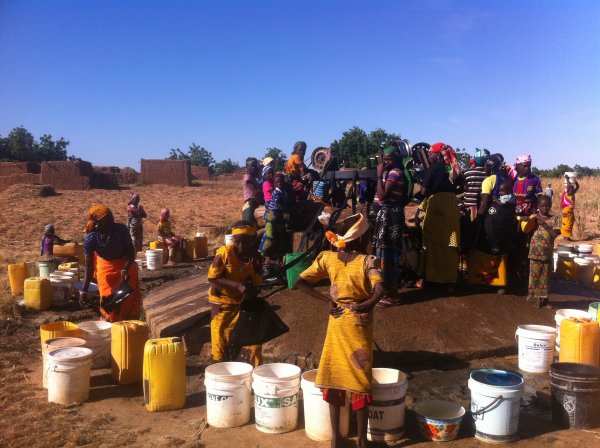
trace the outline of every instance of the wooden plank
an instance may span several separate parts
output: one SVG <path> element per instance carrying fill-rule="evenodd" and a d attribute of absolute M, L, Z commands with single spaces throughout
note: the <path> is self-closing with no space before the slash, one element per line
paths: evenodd
<path fill-rule="evenodd" d="M 210 306 L 208 302 L 208 290 L 209 286 L 206 275 L 172 281 L 154 289 L 144 300 L 144 307 L 148 324 L 153 337 L 166 337 L 180 335 L 190 327 L 199 323 L 203 325 L 210 321 Z"/>

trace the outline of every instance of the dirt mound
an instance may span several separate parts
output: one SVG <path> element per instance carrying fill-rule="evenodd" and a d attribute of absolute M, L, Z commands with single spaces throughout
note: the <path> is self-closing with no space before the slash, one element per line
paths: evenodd
<path fill-rule="evenodd" d="M 56 192 L 51 185 L 39 185 L 19 184 L 15 184 L 8 187 L 1 195 L 5 199 L 14 201 L 18 201 L 28 199 L 34 199 L 40 197 L 56 196 Z"/>

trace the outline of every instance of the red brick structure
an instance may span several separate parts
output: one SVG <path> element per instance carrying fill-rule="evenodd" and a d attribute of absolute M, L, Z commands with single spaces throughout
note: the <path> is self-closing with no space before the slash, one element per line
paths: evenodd
<path fill-rule="evenodd" d="M 238 169 L 232 173 L 223 174 L 217 177 L 217 180 L 241 180 L 246 172 L 246 169 L 247 168 L 243 167 Z"/>
<path fill-rule="evenodd" d="M 208 180 L 210 179 L 210 175 L 208 167 L 198 166 L 192 165 L 191 167 L 191 171 L 192 179 L 197 180 Z"/>
<path fill-rule="evenodd" d="M 160 184 L 176 186 L 190 186 L 192 177 L 190 160 L 153 160 L 141 159 L 141 183 L 145 185 Z"/>
<path fill-rule="evenodd" d="M 25 173 L 22 174 L 4 175 L 0 175 L 0 191 L 4 190 L 10 186 L 16 184 L 41 184 L 41 174 Z"/>
<path fill-rule="evenodd" d="M 41 167 L 41 183 L 52 185 L 57 190 L 86 190 L 93 187 L 93 180 L 94 172 L 91 163 L 83 161 L 53 161 L 49 162 L 42 162 Z"/>
<path fill-rule="evenodd" d="M 32 162 L 0 162 L 0 177 L 7 176 L 26 174 L 40 174 L 40 164 Z"/>

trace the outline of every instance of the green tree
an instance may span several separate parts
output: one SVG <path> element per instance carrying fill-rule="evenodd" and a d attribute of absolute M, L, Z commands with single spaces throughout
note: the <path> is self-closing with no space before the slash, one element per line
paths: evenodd
<path fill-rule="evenodd" d="M 173 160 L 189 160 L 192 165 L 208 167 L 210 174 L 214 173 L 215 167 L 215 161 L 211 152 L 202 147 L 193 143 L 189 146 L 187 154 L 183 152 L 178 148 L 170 148 L 170 154 L 166 159 Z"/>
<path fill-rule="evenodd" d="M 368 134 L 363 130 L 355 126 L 349 130 L 343 133 L 341 138 L 331 143 L 330 147 L 338 156 L 340 162 L 347 166 L 357 168 L 367 165 L 367 159 L 376 156 L 384 148 L 392 143 L 392 141 L 401 139 L 400 135 L 386 132 L 385 130 L 378 128 Z"/>
<path fill-rule="evenodd" d="M 268 157 L 272 157 L 274 160 L 274 167 L 275 171 L 282 171 L 287 161 L 287 157 L 283 151 L 278 148 L 274 147 L 269 147 L 271 148 L 267 148 L 266 153 L 263 158 Z"/>
<path fill-rule="evenodd" d="M 214 175 L 220 175 L 234 172 L 240 168 L 240 165 L 236 162 L 228 158 L 228 159 L 217 162 L 214 166 Z"/>
<path fill-rule="evenodd" d="M 27 162 L 60 161 L 68 159 L 67 152 L 68 141 L 61 137 L 61 138 L 55 142 L 50 134 L 45 134 L 36 142 L 33 135 L 22 126 L 13 129 L 5 139 L 0 136 L 0 160 L 8 161 Z"/>
<path fill-rule="evenodd" d="M 35 148 L 35 141 L 33 135 L 22 126 L 14 128 L 7 136 L 8 143 L 9 159 L 13 161 L 25 162 L 28 161 L 36 161 L 34 152 Z"/>
<path fill-rule="evenodd" d="M 51 134 L 44 134 L 36 145 L 36 153 L 40 161 L 59 160 L 67 160 L 67 151 L 66 149 L 70 142 L 61 137 L 58 141 L 53 141 Z"/>

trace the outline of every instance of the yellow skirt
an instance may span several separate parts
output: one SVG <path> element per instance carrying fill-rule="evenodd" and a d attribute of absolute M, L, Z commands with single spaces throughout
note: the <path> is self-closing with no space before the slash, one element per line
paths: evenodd
<path fill-rule="evenodd" d="M 234 361 L 226 359 L 226 347 L 231 333 L 237 321 L 239 314 L 239 305 L 219 304 L 212 304 L 213 308 L 211 322 L 211 353 L 213 362 Z M 256 367 L 262 363 L 262 344 L 243 347 L 237 360 L 238 361 L 246 362 Z"/>
<path fill-rule="evenodd" d="M 320 360 L 315 385 L 320 388 L 347 390 L 354 393 L 370 393 L 371 389 L 373 352 L 372 348 L 373 326 L 373 313 L 355 313 L 346 307 L 343 315 L 337 318 L 330 316 L 323 350 Z"/>
<path fill-rule="evenodd" d="M 570 206 L 571 207 L 566 207 L 562 209 L 562 214 L 561 233 L 562 237 L 571 238 L 574 225 L 575 221 L 574 211 L 574 207 Z"/>

